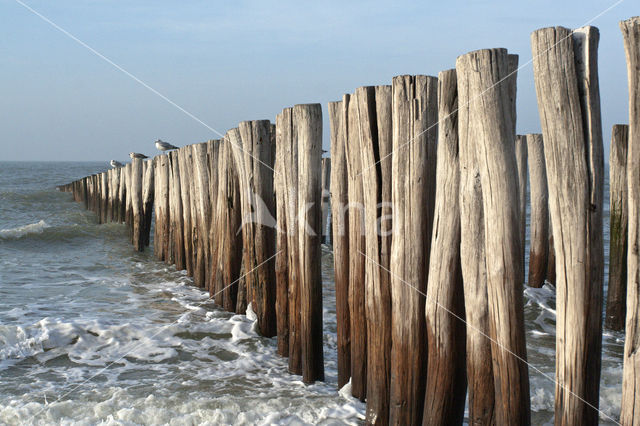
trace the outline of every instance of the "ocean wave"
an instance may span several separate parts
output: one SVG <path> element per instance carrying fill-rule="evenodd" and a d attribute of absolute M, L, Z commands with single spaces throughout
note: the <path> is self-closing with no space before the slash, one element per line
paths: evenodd
<path fill-rule="evenodd" d="M 44 220 L 40 220 L 39 222 L 21 226 L 16 228 L 0 229 L 0 239 L 18 239 L 30 234 L 38 234 L 42 233 L 45 229 L 51 227 Z"/>

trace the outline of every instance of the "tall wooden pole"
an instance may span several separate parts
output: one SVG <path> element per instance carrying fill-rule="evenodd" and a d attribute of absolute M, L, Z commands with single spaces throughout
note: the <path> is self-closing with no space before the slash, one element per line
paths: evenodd
<path fill-rule="evenodd" d="M 627 171 L 629 232 L 627 262 L 627 309 L 626 332 L 624 355 L 624 364 L 623 387 L 620 419 L 622 424 L 637 424 L 640 420 L 640 351 L 638 351 L 640 330 L 639 320 L 640 310 L 640 261 L 638 249 L 640 241 L 640 104 L 640 17 L 634 17 L 620 23 L 623 36 L 627 63 L 629 98 L 629 129 L 627 159 Z"/>
<path fill-rule="evenodd" d="M 392 79 L 392 120 L 393 130 L 392 183 L 393 231 L 391 257 L 392 331 L 390 400 L 390 424 L 416 424 L 421 423 L 426 383 L 426 335 L 425 300 L 433 215 L 433 201 L 435 189 L 435 180 L 429 181 L 431 171 L 435 172 L 435 156 L 437 128 L 437 78 L 425 76 L 399 76 Z"/>
<path fill-rule="evenodd" d="M 389 86 L 373 87 L 358 87 L 356 94 L 360 146 L 364 209 L 364 226 L 366 255 L 365 270 L 365 307 L 367 330 L 367 359 L 366 396 L 367 405 L 366 420 L 368 424 L 387 424 L 389 413 L 390 355 L 391 335 L 391 299 L 389 283 L 389 265 L 383 265 L 382 246 L 390 235 L 384 235 L 379 223 L 384 181 L 390 186 L 390 175 L 383 175 L 380 160 L 380 153 L 391 153 L 391 91 Z M 380 98 L 381 116 L 377 115 L 378 94 Z"/>
<path fill-rule="evenodd" d="M 328 107 L 330 120 L 332 169 L 330 186 L 333 229 L 332 242 L 333 250 L 336 303 L 338 368 L 338 387 L 342 388 L 349 380 L 351 376 L 350 321 L 350 316 L 348 299 L 349 289 L 349 229 L 347 208 L 348 204 L 348 177 L 345 154 L 346 130 L 343 101 L 329 103 Z"/>
<path fill-rule="evenodd" d="M 439 120 L 435 211 L 427 289 L 426 312 L 428 355 L 427 385 L 425 396 L 423 424 L 434 425 L 461 424 L 463 418 L 467 383 L 465 370 L 466 356 L 466 335 L 464 319 L 464 298 L 460 256 L 460 221 L 459 198 L 460 175 L 458 157 L 458 102 L 456 70 L 446 70 L 438 75 L 438 108 Z"/>
<path fill-rule="evenodd" d="M 629 127 L 625 125 L 614 125 L 612 131 L 609 165 L 610 171 L 610 249 L 609 278 L 605 322 L 609 329 L 620 331 L 624 329 L 626 313 L 627 279 L 628 213 L 627 164 L 628 137 Z"/>
<path fill-rule="evenodd" d="M 349 296 L 351 343 L 351 388 L 353 396 L 364 401 L 366 396 L 366 381 L 367 361 L 365 289 L 365 270 L 366 258 L 361 254 L 366 252 L 366 245 L 364 229 L 364 206 L 360 143 L 360 130 L 358 112 L 357 93 L 343 99 L 344 115 L 343 119 L 346 124 L 346 142 L 345 147 L 348 176 L 349 254 Z"/>
<path fill-rule="evenodd" d="M 522 135 L 517 135 L 515 138 L 515 154 L 517 170 L 518 184 L 519 225 L 519 236 L 522 249 L 521 256 L 521 269 L 522 273 L 521 282 L 525 283 L 525 252 L 526 234 L 527 182 L 527 149 L 526 136 Z"/>
<path fill-rule="evenodd" d="M 306 105 L 296 105 L 293 109 L 295 136 L 298 146 L 298 167 L 299 171 L 298 192 L 298 226 L 300 253 L 300 328 L 302 347 L 302 363 L 303 381 L 308 383 L 324 379 L 322 301 L 322 283 L 320 263 L 318 260 L 321 256 L 321 184 L 322 128 L 322 113 L 320 104 L 308 104 Z"/>
<path fill-rule="evenodd" d="M 457 58 L 456 65 L 459 86 L 465 84 L 465 91 L 460 91 L 459 103 L 469 106 L 464 127 L 470 131 L 474 140 L 483 198 L 488 306 L 495 395 L 495 416 L 497 424 L 530 424 L 529 384 L 526 357 L 522 287 L 522 268 L 520 232 L 520 213 L 518 205 L 518 181 L 512 122 L 513 118 L 508 90 L 498 83 L 508 75 L 507 53 L 505 49 L 487 49 L 472 52 Z"/>
<path fill-rule="evenodd" d="M 528 285 L 539 289 L 544 284 L 547 277 L 549 253 L 549 220 L 547 174 L 545 163 L 542 134 L 529 134 L 525 136 L 528 155 L 528 160 L 530 179 L 530 245 Z"/>
<path fill-rule="evenodd" d="M 602 219 L 602 143 L 599 108 L 598 81 L 596 66 L 598 34 L 597 29 L 590 27 L 572 32 L 566 28 L 557 27 L 537 30 L 531 36 L 534 61 L 534 76 L 544 140 L 544 149 L 549 185 L 549 196 L 556 255 L 556 300 L 557 313 L 556 336 L 556 391 L 555 414 L 556 424 L 596 424 L 598 420 L 600 369 L 602 287 L 603 282 Z"/>
<path fill-rule="evenodd" d="M 276 282 L 276 315 L 277 319 L 278 355 L 289 357 L 289 259 L 288 238 L 289 226 L 287 222 L 286 206 L 287 192 L 289 188 L 285 178 L 287 165 L 285 151 L 285 144 L 290 144 L 290 140 L 284 141 L 285 116 L 281 113 L 276 116 L 276 154 L 274 164 L 274 187 L 276 198 L 276 218 L 277 222 L 275 272 Z"/>

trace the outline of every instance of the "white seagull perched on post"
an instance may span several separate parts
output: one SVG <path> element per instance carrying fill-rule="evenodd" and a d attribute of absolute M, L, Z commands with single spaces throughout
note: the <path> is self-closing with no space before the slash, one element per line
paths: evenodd
<path fill-rule="evenodd" d="M 140 153 L 131 152 L 129 155 L 131 159 L 139 158 L 140 159 L 144 159 L 149 158 L 145 155 Z"/>
<path fill-rule="evenodd" d="M 173 150 L 178 149 L 178 147 L 167 142 L 160 140 L 162 139 L 158 139 L 155 141 L 155 145 L 157 149 L 164 152 L 165 151 Z"/>
<path fill-rule="evenodd" d="M 111 159 L 110 164 L 113 168 L 120 168 L 124 166 L 122 163 L 115 160 L 112 160 Z"/>

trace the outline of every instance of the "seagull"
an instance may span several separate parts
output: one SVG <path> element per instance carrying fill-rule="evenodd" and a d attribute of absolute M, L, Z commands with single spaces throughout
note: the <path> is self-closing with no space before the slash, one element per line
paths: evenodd
<path fill-rule="evenodd" d="M 138 159 L 142 159 L 149 158 L 146 155 L 139 153 L 131 152 L 129 155 L 131 159 L 140 158 Z"/>
<path fill-rule="evenodd" d="M 167 151 L 171 150 L 178 149 L 178 147 L 167 142 L 165 142 L 160 139 L 159 139 L 155 141 L 155 145 L 158 150 L 163 151 Z"/>
<path fill-rule="evenodd" d="M 124 166 L 123 164 L 115 160 L 111 160 L 110 163 L 110 165 L 114 168 L 120 168 Z"/>

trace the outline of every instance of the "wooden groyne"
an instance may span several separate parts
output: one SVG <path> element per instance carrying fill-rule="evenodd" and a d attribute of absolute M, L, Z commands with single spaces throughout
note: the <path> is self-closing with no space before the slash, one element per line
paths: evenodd
<path fill-rule="evenodd" d="M 284 108 L 273 124 L 268 120 L 244 121 L 219 139 L 187 146 L 147 161 L 140 160 L 60 187 L 97 214 L 99 222 L 126 222 L 135 250 L 143 250 L 152 240 L 155 258 L 184 270 L 226 311 L 244 313 L 252 307 L 260 335 L 277 338 L 277 354 L 288 358 L 289 371 L 308 383 L 324 379 L 321 242 L 330 240 L 333 251 L 337 334 L 338 387 L 350 384 L 351 395 L 365 402 L 367 424 L 462 424 L 467 394 L 469 424 L 531 424 L 529 377 L 525 337 L 523 286 L 556 286 L 556 368 L 555 423 L 565 425 L 598 424 L 598 411 L 603 317 L 604 256 L 603 239 L 604 158 L 597 65 L 598 30 L 592 26 L 573 30 L 553 26 L 531 34 L 534 76 L 542 134 L 516 135 L 516 81 L 518 57 L 502 49 L 482 49 L 458 57 L 453 68 L 434 76 L 401 74 L 386 85 L 360 87 L 328 105 L 330 158 L 322 158 L 322 107 L 317 103 Z M 640 424 L 640 360 L 637 349 L 640 263 L 638 259 L 640 195 L 640 17 L 622 22 L 630 87 L 630 126 L 614 126 L 611 154 L 611 254 L 606 326 L 619 330 L 626 324 L 621 424 Z M 530 207 L 529 274 L 525 277 L 526 209 Z"/>

